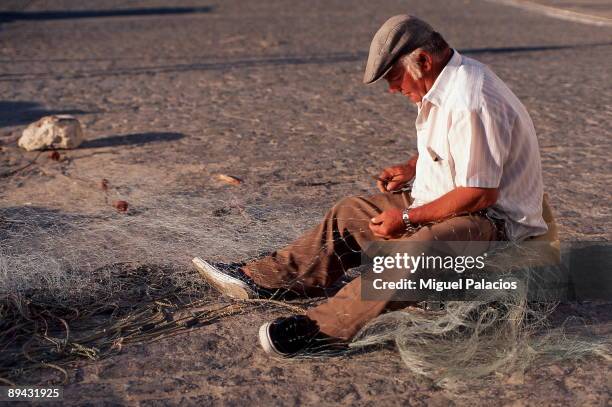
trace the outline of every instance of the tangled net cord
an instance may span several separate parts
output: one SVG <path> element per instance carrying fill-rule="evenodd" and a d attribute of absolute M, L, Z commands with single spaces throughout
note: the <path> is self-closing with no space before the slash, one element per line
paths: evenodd
<path fill-rule="evenodd" d="M 263 300 L 223 302 L 209 292 L 189 264 L 190 257 L 197 255 L 213 260 L 255 259 L 264 252 L 283 246 L 303 231 L 295 228 L 318 216 L 289 206 L 261 207 L 246 204 L 232 194 L 215 200 L 174 196 L 166 202 L 158 198 L 149 206 L 143 198 L 141 211 L 132 216 L 68 214 L 43 208 L 0 208 L 0 256 L 0 381 L 7 383 L 20 379 L 33 370 L 43 367 L 59 370 L 68 378 L 65 366 L 76 359 L 96 359 L 120 350 L 123 345 L 159 339 L 253 309 L 253 303 L 302 314 L 305 304 Z M 541 346 L 531 344 L 532 334 L 540 328 L 551 309 L 530 310 L 524 298 L 498 299 L 473 303 L 449 303 L 442 313 L 402 312 L 384 314 L 363 329 L 352 344 L 354 350 L 377 344 L 395 342 L 405 363 L 414 372 L 430 376 L 470 372 L 479 375 L 510 366 L 509 360 L 533 360 L 537 352 L 546 353 L 545 344 L 552 340 L 537 339 Z M 549 353 L 566 354 L 606 353 L 600 343 L 574 341 L 548 346 Z M 266 246 L 260 251 L 252 251 L 253 241 Z M 503 303 L 502 307 L 490 307 L 492 302 Z"/>
<path fill-rule="evenodd" d="M 62 372 L 67 380 L 66 364 L 80 358 L 96 359 L 119 350 L 122 345 L 159 339 L 252 309 L 254 305 L 285 309 L 298 313 L 304 311 L 301 306 L 269 300 L 223 301 L 212 295 L 190 265 L 191 256 L 200 255 L 208 249 L 223 252 L 222 247 L 233 240 L 228 236 L 219 235 L 211 241 L 210 230 L 194 228 L 208 214 L 211 224 L 219 223 L 218 209 L 228 207 L 227 201 L 192 202 L 189 198 L 181 202 L 174 198 L 169 204 L 148 210 L 134 216 L 102 215 L 83 216 L 34 207 L 0 209 L 0 375 L 0 380 L 5 383 L 21 380 L 33 370 L 43 367 L 53 368 Z M 237 227 L 245 223 L 245 214 L 238 210 L 237 216 L 228 216 L 230 224 Z M 200 210 L 193 210 L 200 204 Z"/>
<path fill-rule="evenodd" d="M 64 375 L 64 382 L 68 380 L 68 373 L 62 366 L 79 359 L 95 360 L 121 350 L 123 345 L 149 342 L 172 336 L 194 327 L 206 325 L 223 318 L 240 314 L 253 309 L 253 304 L 285 309 L 300 313 L 304 310 L 296 305 L 270 300 L 215 301 L 209 298 L 203 299 L 186 298 L 181 289 L 165 290 L 158 283 L 147 278 L 134 278 L 129 283 L 146 291 L 145 298 L 132 299 L 128 306 L 126 298 L 105 303 L 103 300 L 74 307 L 66 307 L 54 301 L 48 302 L 35 298 L 26 298 L 10 295 L 4 298 L 0 305 L 0 344 L 3 356 L 0 365 L 0 381 L 14 386 L 13 380 L 41 367 L 54 368 Z M 121 278 L 125 278 L 139 270 L 126 267 Z M 117 271 L 121 265 L 112 265 Z"/>

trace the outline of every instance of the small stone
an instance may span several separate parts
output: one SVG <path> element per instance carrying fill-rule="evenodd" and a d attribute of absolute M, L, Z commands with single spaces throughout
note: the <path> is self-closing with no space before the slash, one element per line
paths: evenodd
<path fill-rule="evenodd" d="M 109 186 L 109 181 L 106 179 L 102 179 L 100 182 L 100 188 L 105 191 L 107 191 Z"/>
<path fill-rule="evenodd" d="M 232 211 L 228 208 L 224 208 L 218 208 L 212 211 L 213 216 L 217 217 L 221 217 L 229 214 Z"/>
<path fill-rule="evenodd" d="M 514 373 L 509 377 L 507 378 L 506 383 L 510 385 L 520 385 L 524 384 L 525 377 L 524 376 L 524 372 L 520 371 Z"/>
<path fill-rule="evenodd" d="M 113 202 L 113 207 L 119 212 L 127 212 L 128 208 L 128 202 L 122 200 L 118 200 Z"/>
<path fill-rule="evenodd" d="M 80 122 L 74 117 L 70 115 L 55 115 L 44 117 L 38 121 L 29 125 L 23 132 L 21 137 L 18 142 L 18 145 L 28 151 L 41 150 L 52 148 L 66 149 L 75 148 L 79 146 L 83 140 L 83 134 Z"/>

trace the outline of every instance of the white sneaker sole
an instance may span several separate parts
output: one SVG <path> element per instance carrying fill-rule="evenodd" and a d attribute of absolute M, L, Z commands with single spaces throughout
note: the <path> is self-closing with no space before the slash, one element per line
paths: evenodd
<path fill-rule="evenodd" d="M 246 299 L 253 298 L 254 294 L 251 288 L 244 282 L 239 279 L 230 276 L 220 271 L 212 265 L 199 257 L 194 257 L 192 261 L 201 276 L 212 286 L 222 294 L 232 298 L 241 299 Z"/>
<path fill-rule="evenodd" d="M 260 344 L 264 351 L 264 352 L 278 356 L 284 357 L 288 357 L 288 355 L 281 352 L 275 347 L 270 337 L 269 332 L 269 328 L 272 323 L 271 322 L 267 322 L 260 326 L 258 334 Z"/>

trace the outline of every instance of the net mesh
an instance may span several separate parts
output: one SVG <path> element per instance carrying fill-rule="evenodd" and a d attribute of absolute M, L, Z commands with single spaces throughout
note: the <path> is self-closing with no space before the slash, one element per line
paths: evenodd
<path fill-rule="evenodd" d="M 358 198 L 348 198 L 338 202 L 325 222 L 317 227 L 316 222 L 322 215 L 320 208 L 303 209 L 289 204 L 264 205 L 248 200 L 226 188 L 213 198 L 187 194 L 140 199 L 138 207 L 123 214 L 105 210 L 83 214 L 30 206 L 0 208 L 0 348 L 3 354 L 0 364 L 0 380 L 7 383 L 21 382 L 37 368 L 57 369 L 67 379 L 66 364 L 78 359 L 96 359 L 120 350 L 125 344 L 151 341 L 230 316 L 252 311 L 260 306 L 279 308 L 289 314 L 302 313 L 305 307 L 318 303 L 355 277 L 361 252 L 358 242 L 368 233 L 370 212 L 355 210 L 356 202 L 363 207 L 371 204 Z M 413 308 L 383 314 L 360 331 L 351 344 L 350 353 L 394 342 L 402 359 L 412 371 L 450 383 L 455 378 L 467 375 L 483 376 L 493 372 L 526 369 L 533 361 L 595 354 L 609 358 L 609 345 L 605 338 L 580 334 L 570 335 L 563 325 L 549 326 L 548 320 L 555 307 L 529 304 L 521 294 L 475 302 L 450 302 L 443 311 L 427 312 Z M 198 256 L 213 262 L 239 262 L 262 265 L 268 254 L 293 242 L 292 248 L 303 252 L 302 267 L 307 273 L 282 277 L 292 289 L 301 284 L 307 298 L 288 302 L 264 300 L 234 301 L 221 297 L 204 283 L 191 264 L 192 257 Z M 317 357 L 339 353 L 332 349 L 319 355 L 305 354 L 301 357 Z M 322 233 L 330 238 L 314 242 L 313 237 Z M 294 240 L 305 233 L 309 239 Z M 307 287 L 320 289 L 313 294 Z"/>

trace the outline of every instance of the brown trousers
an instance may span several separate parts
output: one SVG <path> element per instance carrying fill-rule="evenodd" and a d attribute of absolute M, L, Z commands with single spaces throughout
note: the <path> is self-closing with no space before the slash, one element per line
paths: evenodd
<path fill-rule="evenodd" d="M 286 247 L 266 257 L 247 264 L 245 268 L 257 284 L 266 288 L 284 288 L 304 295 L 315 296 L 323 295 L 336 283 L 342 279 L 348 269 L 359 266 L 361 261 L 361 248 L 365 243 L 381 239 L 373 235 L 368 226 L 371 218 L 391 207 L 406 208 L 412 200 L 407 192 L 401 193 L 382 193 L 367 197 L 350 197 L 340 200 L 327 213 L 322 223 Z M 347 340 L 353 337 L 365 324 L 385 311 L 390 305 L 388 301 L 367 301 L 361 299 L 361 278 L 357 277 L 345 285 L 333 296 L 307 312 L 307 316 L 317 322 L 322 332 L 330 336 Z M 487 219 L 481 216 L 467 215 L 455 217 L 439 223 L 423 227 L 413 234 L 400 237 L 412 241 L 491 241 L 496 239 L 496 227 Z"/>

